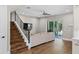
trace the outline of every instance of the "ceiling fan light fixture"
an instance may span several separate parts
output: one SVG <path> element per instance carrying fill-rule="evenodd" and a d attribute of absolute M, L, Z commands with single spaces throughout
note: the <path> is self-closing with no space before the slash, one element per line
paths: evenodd
<path fill-rule="evenodd" d="M 51 15 L 47 13 L 46 13 L 43 9 L 43 11 L 42 15 Z"/>

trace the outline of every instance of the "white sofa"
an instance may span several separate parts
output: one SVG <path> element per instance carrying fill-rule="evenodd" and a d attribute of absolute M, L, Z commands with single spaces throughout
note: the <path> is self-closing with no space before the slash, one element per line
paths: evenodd
<path fill-rule="evenodd" d="M 32 35 L 30 39 L 31 43 L 31 47 L 33 47 L 41 44 L 47 42 L 54 40 L 54 36 L 52 32 L 44 32 L 40 33 Z"/>

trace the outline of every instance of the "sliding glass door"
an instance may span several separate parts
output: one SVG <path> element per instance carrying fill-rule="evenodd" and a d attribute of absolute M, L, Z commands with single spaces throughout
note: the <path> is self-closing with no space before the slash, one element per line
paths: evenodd
<path fill-rule="evenodd" d="M 48 23 L 47 27 L 48 25 L 47 30 L 49 32 L 53 32 L 55 34 L 55 38 L 60 38 L 58 37 L 62 36 L 62 23 L 58 21 L 48 21 Z"/>

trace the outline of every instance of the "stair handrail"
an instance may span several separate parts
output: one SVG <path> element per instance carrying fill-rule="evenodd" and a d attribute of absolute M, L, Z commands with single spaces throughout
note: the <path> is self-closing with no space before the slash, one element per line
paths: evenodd
<path fill-rule="evenodd" d="M 19 17 L 18 13 L 15 11 L 15 21 L 19 26 L 24 35 L 23 33 L 26 37 L 27 38 L 27 42 L 25 38 L 26 43 L 28 43 L 28 44 L 25 45 L 28 45 L 29 48 L 29 42 L 30 40 L 29 41 L 27 37 L 29 37 L 27 36 L 27 31 L 26 31 L 23 29 L 23 24 L 24 22 L 22 21 L 22 19 Z M 17 22 L 19 20 L 19 22 Z M 24 30 L 25 32 L 23 32 Z M 17 18 L 18 18 L 18 19 Z M 19 22 L 20 22 L 20 23 Z M 22 22 L 22 23 L 21 23 Z M 26 33 L 25 33 L 26 32 Z"/>

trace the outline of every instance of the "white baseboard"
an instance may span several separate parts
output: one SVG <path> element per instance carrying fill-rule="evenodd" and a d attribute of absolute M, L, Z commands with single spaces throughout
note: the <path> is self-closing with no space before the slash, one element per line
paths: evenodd
<path fill-rule="evenodd" d="M 71 39 L 69 38 L 63 38 L 63 40 L 70 41 L 72 41 L 72 37 Z"/>

